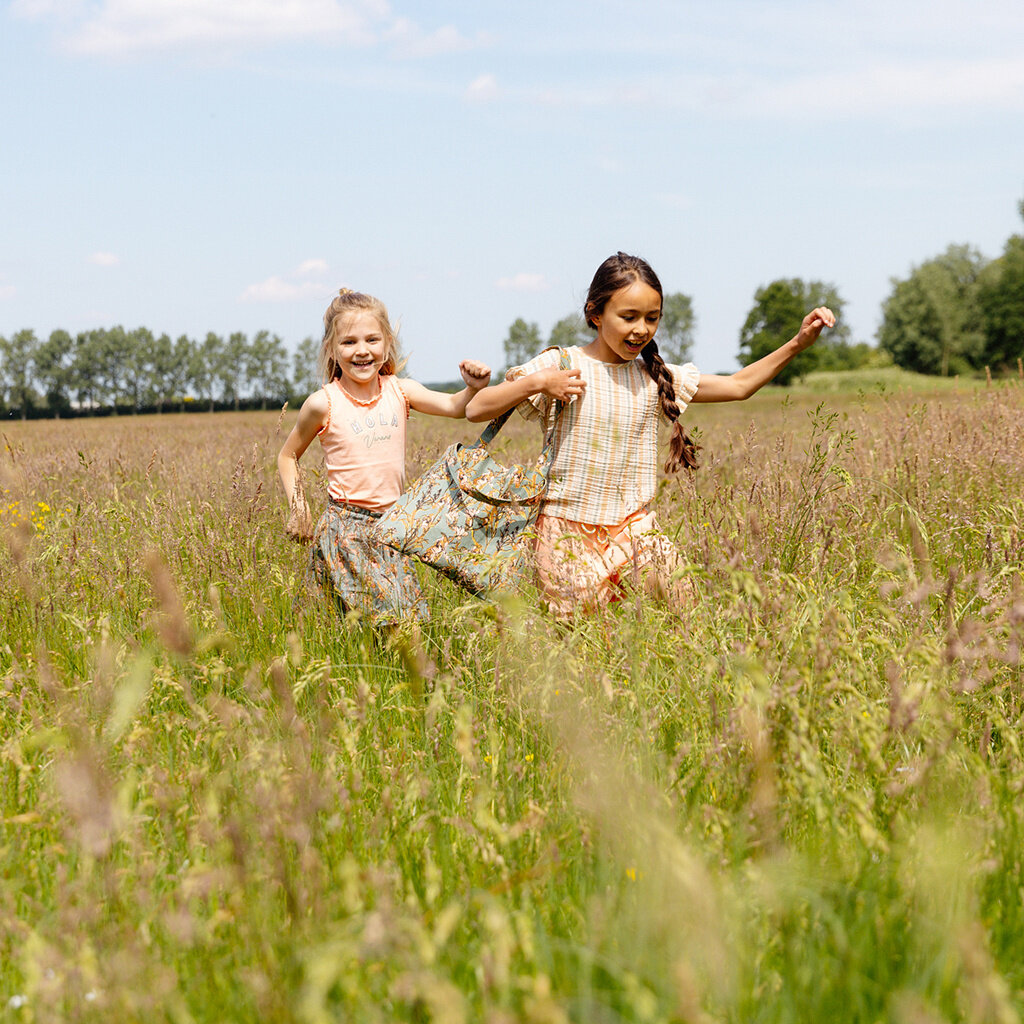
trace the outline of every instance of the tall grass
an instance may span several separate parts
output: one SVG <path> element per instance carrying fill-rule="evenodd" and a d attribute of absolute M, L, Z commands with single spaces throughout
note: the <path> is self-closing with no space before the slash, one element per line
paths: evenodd
<path fill-rule="evenodd" d="M 1024 1002 L 1024 853 L 1021 642 L 1024 629 L 1024 389 L 1014 385 L 928 395 L 762 396 L 738 406 L 696 407 L 686 414 L 703 436 L 706 466 L 691 480 L 664 481 L 658 515 L 686 555 L 701 597 L 686 615 L 631 595 L 604 614 L 559 627 L 541 614 L 533 595 L 481 603 L 423 571 L 433 618 L 421 633 L 384 638 L 335 612 L 304 587 L 302 550 L 286 541 L 273 460 L 292 415 L 205 414 L 4 426 L 0 458 L 0 1020 L 585 1022 L 1018 1021 Z M 470 426 L 415 421 L 411 458 L 414 471 Z M 538 447 L 524 424 L 506 427 L 512 451 Z M 319 501 L 324 480 L 314 461 L 306 483 Z"/>

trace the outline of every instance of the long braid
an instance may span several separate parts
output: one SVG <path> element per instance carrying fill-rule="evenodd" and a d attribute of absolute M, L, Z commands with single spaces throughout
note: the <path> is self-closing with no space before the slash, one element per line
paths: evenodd
<path fill-rule="evenodd" d="M 647 370 L 657 386 L 662 409 L 672 423 L 669 455 L 664 467 L 666 473 L 674 474 L 684 467 L 691 472 L 698 469 L 697 454 L 701 447 L 687 435 L 680 421 L 680 410 L 677 402 L 673 377 L 660 354 L 656 343 L 652 339 L 641 351 Z"/>

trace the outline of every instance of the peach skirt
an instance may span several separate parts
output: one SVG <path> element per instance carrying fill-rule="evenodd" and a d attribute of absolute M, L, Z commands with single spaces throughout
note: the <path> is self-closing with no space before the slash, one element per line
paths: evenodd
<path fill-rule="evenodd" d="M 681 560 L 672 542 L 659 531 L 654 512 L 641 508 L 617 525 L 597 525 L 541 514 L 536 523 L 535 554 L 538 582 L 552 613 L 559 617 L 568 617 L 576 610 L 591 610 L 621 599 L 623 585 L 660 591 L 671 599 L 684 600 L 693 593 L 690 581 L 669 579 Z"/>

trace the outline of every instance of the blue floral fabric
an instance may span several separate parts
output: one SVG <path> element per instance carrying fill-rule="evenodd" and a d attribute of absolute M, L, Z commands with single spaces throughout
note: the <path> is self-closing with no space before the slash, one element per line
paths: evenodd
<path fill-rule="evenodd" d="M 377 626 L 393 624 L 411 615 L 425 620 L 430 615 L 411 562 L 398 551 L 381 543 L 375 529 L 380 514 L 332 499 L 317 526 L 311 553 L 311 574 L 316 583 L 335 595 L 344 611 L 359 611 Z"/>
<path fill-rule="evenodd" d="M 530 529 L 536 520 L 546 489 L 551 452 L 550 436 L 535 466 L 502 466 L 491 457 L 488 447 L 513 410 L 508 411 L 491 422 L 474 445 L 453 444 L 377 522 L 376 536 L 400 552 L 418 557 L 474 594 L 513 590 L 525 575 L 529 566 Z M 563 369 L 569 366 L 567 355 L 563 350 L 561 364 Z"/>

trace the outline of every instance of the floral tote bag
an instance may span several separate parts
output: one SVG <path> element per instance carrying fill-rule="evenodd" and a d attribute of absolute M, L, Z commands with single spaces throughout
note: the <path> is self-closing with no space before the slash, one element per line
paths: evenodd
<path fill-rule="evenodd" d="M 453 444 L 377 522 L 376 535 L 385 543 L 428 564 L 474 594 L 512 590 L 528 573 L 528 531 L 535 521 L 547 487 L 553 431 L 549 431 L 541 455 L 533 466 L 499 464 L 491 455 L 488 448 L 515 408 L 491 421 L 476 442 L 470 445 Z M 568 353 L 560 349 L 560 369 L 571 368 Z"/>

